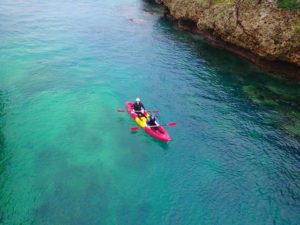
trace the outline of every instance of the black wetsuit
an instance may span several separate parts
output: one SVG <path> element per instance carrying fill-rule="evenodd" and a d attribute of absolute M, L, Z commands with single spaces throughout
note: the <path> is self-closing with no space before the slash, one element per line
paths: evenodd
<path fill-rule="evenodd" d="M 136 101 L 133 105 L 133 108 L 135 112 L 139 117 L 144 116 L 145 117 L 145 115 L 143 115 L 141 111 L 143 110 L 141 109 L 145 110 L 145 109 L 144 105 L 140 102 L 138 105 Z"/>

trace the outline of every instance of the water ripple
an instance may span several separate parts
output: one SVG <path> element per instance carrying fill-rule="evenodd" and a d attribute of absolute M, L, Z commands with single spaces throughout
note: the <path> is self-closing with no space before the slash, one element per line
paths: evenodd
<path fill-rule="evenodd" d="M 192 224 L 288 224 L 295 225 L 299 223 L 300 196 L 299 189 L 300 180 L 299 85 L 278 77 L 267 74 L 234 55 L 208 45 L 197 36 L 180 31 L 173 23 L 162 18 L 163 9 L 146 1 L 132 0 L 113 1 L 109 0 L 58 1 L 44 2 L 32 0 L 26 2 L 3 0 L 0 7 L 0 224 Z M 124 108 L 124 102 L 140 96 L 148 109 L 159 109 L 158 117 L 161 123 L 177 122 L 177 126 L 167 128 L 172 138 L 171 143 L 165 144 L 155 140 L 142 130 L 130 133 L 130 128 L 137 125 L 124 113 L 117 113 L 115 109 Z"/>

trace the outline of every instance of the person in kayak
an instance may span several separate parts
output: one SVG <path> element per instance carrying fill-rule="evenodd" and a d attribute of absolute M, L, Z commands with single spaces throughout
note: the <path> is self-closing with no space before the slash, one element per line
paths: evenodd
<path fill-rule="evenodd" d="M 158 130 L 159 125 L 156 119 L 154 114 L 150 115 L 147 119 L 147 127 L 150 127 L 151 129 Z"/>
<path fill-rule="evenodd" d="M 132 107 L 133 107 L 133 112 L 135 112 L 138 116 L 140 119 L 142 116 L 146 118 L 145 114 L 144 116 L 145 109 L 144 105 L 141 102 L 140 98 L 136 98 L 136 102 L 134 103 Z"/>

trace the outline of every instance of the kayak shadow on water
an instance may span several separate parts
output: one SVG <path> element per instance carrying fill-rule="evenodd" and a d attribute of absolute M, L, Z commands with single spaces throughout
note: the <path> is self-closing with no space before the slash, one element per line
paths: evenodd
<path fill-rule="evenodd" d="M 162 149 L 167 150 L 168 150 L 169 146 L 169 142 L 163 142 L 152 137 L 148 134 L 145 132 L 141 133 L 142 129 L 141 131 L 131 131 L 132 136 L 133 135 L 136 135 L 140 137 L 139 139 L 142 140 L 142 136 L 144 136 L 146 140 L 145 145 L 146 143 L 149 144 L 154 143 L 160 146 Z"/>
<path fill-rule="evenodd" d="M 151 141 L 154 143 L 157 143 L 162 149 L 167 150 L 169 149 L 169 142 L 163 142 L 155 139 L 151 137 Z"/>

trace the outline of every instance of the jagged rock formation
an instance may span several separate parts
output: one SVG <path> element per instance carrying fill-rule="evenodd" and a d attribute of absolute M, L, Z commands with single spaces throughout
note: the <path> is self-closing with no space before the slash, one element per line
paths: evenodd
<path fill-rule="evenodd" d="M 223 47 L 245 57 L 258 64 L 264 60 L 271 62 L 276 62 L 279 68 L 283 65 L 288 67 L 290 75 L 300 77 L 300 9 L 289 10 L 277 8 L 277 0 L 164 0 L 163 3 L 166 8 L 166 16 L 177 21 L 179 26 L 190 31 L 200 33 L 208 39 L 212 41 L 219 40 L 223 41 Z M 269 66 L 274 68 L 274 65 Z"/>

